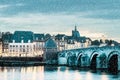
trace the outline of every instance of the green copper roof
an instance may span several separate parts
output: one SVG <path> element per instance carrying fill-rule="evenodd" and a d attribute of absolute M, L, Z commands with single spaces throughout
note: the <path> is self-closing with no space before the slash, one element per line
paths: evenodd
<path fill-rule="evenodd" d="M 33 35 L 34 37 L 33 32 L 29 31 L 15 31 L 13 37 L 13 41 L 14 39 L 16 43 L 21 43 L 22 39 L 24 43 L 28 43 L 29 39 L 31 43 L 32 41 L 33 43 L 33 37 L 34 39 Z"/>
<path fill-rule="evenodd" d="M 45 44 L 45 48 L 57 48 L 57 46 L 54 40 L 50 38 L 50 39 L 47 40 Z"/>

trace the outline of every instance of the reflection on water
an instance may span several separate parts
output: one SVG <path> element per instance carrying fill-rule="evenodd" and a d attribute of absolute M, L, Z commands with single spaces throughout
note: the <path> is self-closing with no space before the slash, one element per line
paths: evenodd
<path fill-rule="evenodd" d="M 66 67 L 56 67 L 50 66 L 52 67 L 48 66 L 38 66 L 34 67 L 0 67 L 0 80 L 120 80 L 120 74 L 116 75 L 108 74 L 109 73 L 98 72 L 92 73 L 91 71 L 87 70 L 88 71 L 82 70 L 74 69 Z"/>

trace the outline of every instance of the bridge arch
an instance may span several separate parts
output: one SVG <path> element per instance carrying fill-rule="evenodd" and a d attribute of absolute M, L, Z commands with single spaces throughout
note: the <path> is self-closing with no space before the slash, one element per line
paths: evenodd
<path fill-rule="evenodd" d="M 80 51 L 77 57 L 77 66 L 81 67 L 81 63 L 82 61 L 81 60 L 83 53 L 81 52 Z"/>
<path fill-rule="evenodd" d="M 110 60 L 110 58 L 114 55 L 119 55 L 119 52 L 117 51 L 113 51 L 109 53 L 108 56 L 108 60 Z"/>
<path fill-rule="evenodd" d="M 117 51 L 113 51 L 111 52 L 110 52 L 108 56 L 108 61 L 107 59 L 108 63 L 108 71 L 113 73 L 117 73 L 118 71 L 118 62 L 119 52 Z"/>
<path fill-rule="evenodd" d="M 90 68 L 94 70 L 97 68 L 97 57 L 99 53 L 97 51 L 93 51 L 93 52 L 90 56 Z"/>

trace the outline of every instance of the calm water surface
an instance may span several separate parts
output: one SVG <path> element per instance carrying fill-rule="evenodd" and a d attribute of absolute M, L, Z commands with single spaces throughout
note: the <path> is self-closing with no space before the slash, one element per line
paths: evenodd
<path fill-rule="evenodd" d="M 0 80 L 120 80 L 120 73 L 116 75 L 110 74 L 103 72 L 99 71 L 95 72 L 92 72 L 88 70 L 82 70 L 73 68 L 63 67 L 65 66 L 59 67 L 55 67 L 51 66 L 53 67 L 47 66 L 36 66 L 34 67 L 0 67 Z"/>

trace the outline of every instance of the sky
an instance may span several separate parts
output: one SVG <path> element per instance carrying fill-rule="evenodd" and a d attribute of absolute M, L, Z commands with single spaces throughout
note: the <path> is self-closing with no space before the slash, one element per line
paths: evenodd
<path fill-rule="evenodd" d="M 89 37 L 93 39 L 98 39 L 102 38 L 103 34 L 107 39 L 113 39 L 120 42 L 120 0 L 0 0 L 0 31 L 4 32 L 7 31 L 13 32 L 17 30 L 32 31 L 36 33 L 41 33 L 60 34 L 60 33 L 63 34 L 71 35 L 71 32 L 76 24 L 78 30 L 79 31 L 81 36 L 84 36 Z"/>

